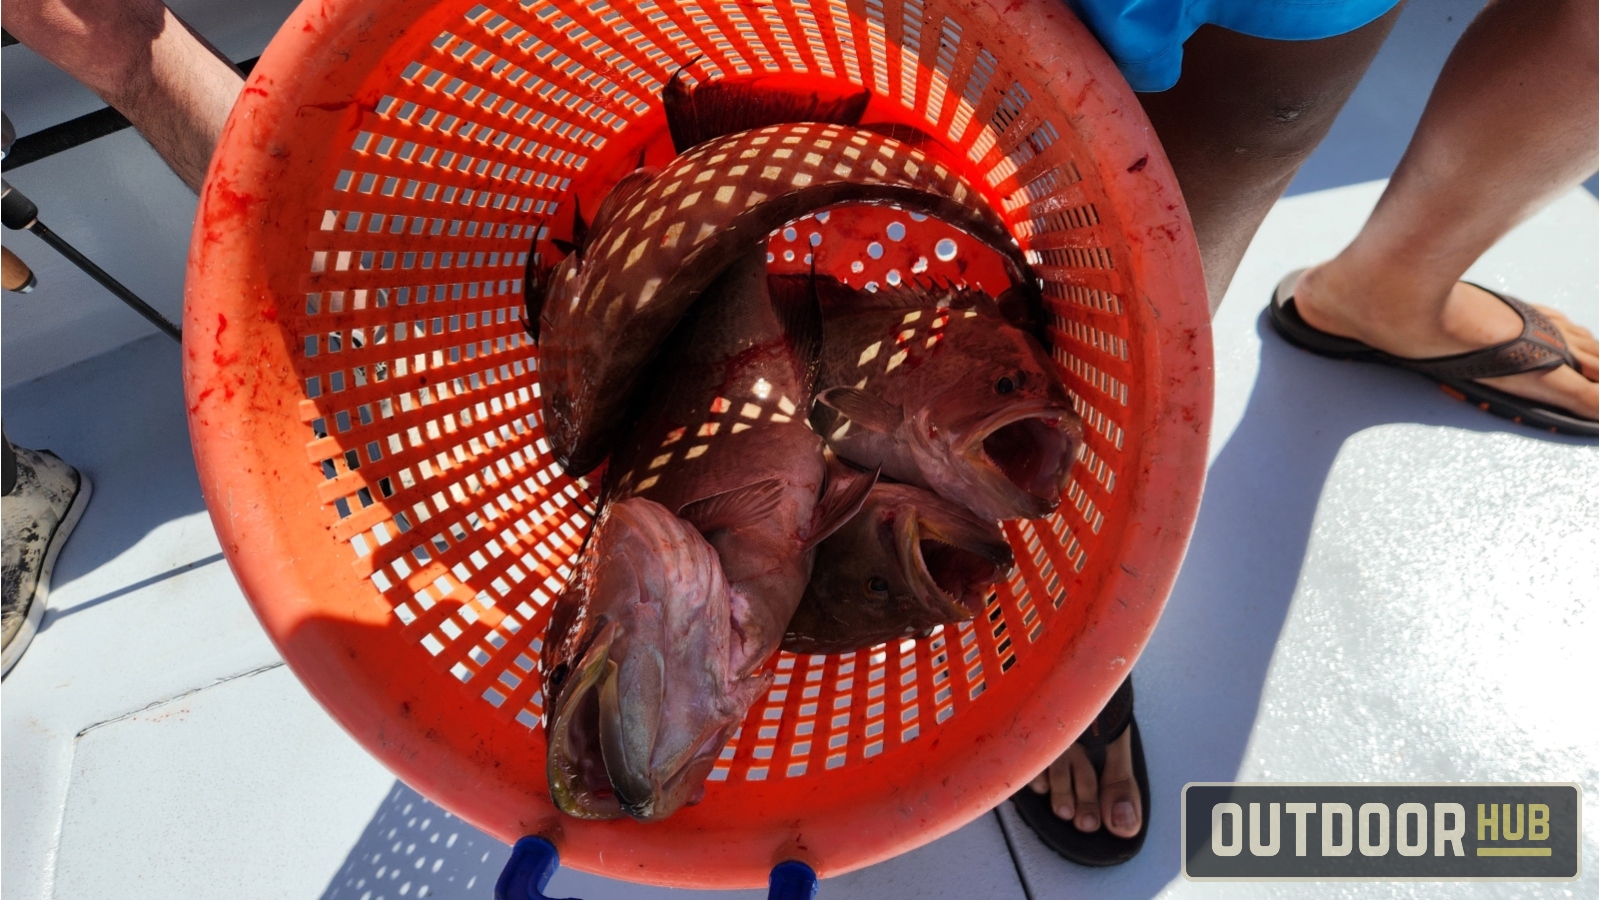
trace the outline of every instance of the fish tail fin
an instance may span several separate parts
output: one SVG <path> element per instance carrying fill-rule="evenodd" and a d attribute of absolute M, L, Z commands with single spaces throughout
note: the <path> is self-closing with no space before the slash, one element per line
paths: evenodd
<path fill-rule="evenodd" d="M 820 372 L 823 331 L 821 306 L 816 278 L 812 275 L 767 275 L 767 287 L 773 308 L 785 338 L 792 350 L 800 368 L 797 374 L 800 378 L 803 397 L 808 400 L 813 393 Z"/>
<path fill-rule="evenodd" d="M 674 72 L 662 90 L 662 100 L 669 131 L 675 150 L 681 153 L 698 142 L 697 137 L 694 89 L 683 77 L 686 71 L 704 58 L 698 56 Z"/>
<path fill-rule="evenodd" d="M 680 79 L 681 68 L 663 90 L 662 99 L 675 149 L 681 153 L 703 142 L 729 134 L 772 125 L 795 122 L 815 122 L 851 126 L 859 125 L 871 96 L 865 89 L 841 96 L 826 96 L 788 76 L 747 76 L 703 82 L 691 88 Z"/>

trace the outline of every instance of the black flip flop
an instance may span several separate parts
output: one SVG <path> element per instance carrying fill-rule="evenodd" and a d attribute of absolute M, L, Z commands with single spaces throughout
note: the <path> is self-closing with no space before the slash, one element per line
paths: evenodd
<path fill-rule="evenodd" d="M 1085 866 L 1106 867 L 1125 863 L 1140 851 L 1147 835 L 1151 806 L 1147 768 L 1138 726 L 1133 717 L 1133 688 L 1130 676 L 1122 685 L 1077 742 L 1084 747 L 1097 775 L 1103 772 L 1107 746 L 1131 729 L 1131 749 L 1134 774 L 1141 800 L 1141 822 L 1139 832 L 1131 838 L 1118 838 L 1103 827 L 1093 832 L 1083 833 L 1071 822 L 1058 817 L 1051 805 L 1049 794 L 1036 794 L 1026 785 L 1011 798 L 1019 817 L 1035 832 L 1044 844 L 1069 861 Z"/>
<path fill-rule="evenodd" d="M 1375 363 L 1415 372 L 1436 381 L 1447 394 L 1475 405 L 1485 411 L 1520 424 L 1552 432 L 1594 438 L 1599 433 L 1598 422 L 1481 384 L 1474 379 L 1541 371 L 1565 365 L 1580 370 L 1559 330 L 1544 314 L 1522 301 L 1474 284 L 1506 303 L 1524 319 L 1523 334 L 1504 343 L 1464 353 L 1423 359 L 1409 359 L 1393 355 L 1356 340 L 1333 335 L 1310 326 L 1297 314 L 1292 291 L 1304 269 L 1289 273 L 1276 287 L 1269 306 L 1269 322 L 1287 342 L 1313 353 L 1332 358 Z"/>

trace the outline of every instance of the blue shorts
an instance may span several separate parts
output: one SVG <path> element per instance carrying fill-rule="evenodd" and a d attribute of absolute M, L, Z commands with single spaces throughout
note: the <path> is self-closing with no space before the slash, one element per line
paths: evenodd
<path fill-rule="evenodd" d="M 1280 40 L 1309 40 L 1326 38 L 1358 29 L 1388 12 L 1399 0 L 1174 0 L 1068 0 L 1070 6 L 1101 42 L 1136 92 L 1166 91 L 1176 83 L 1181 72 L 1182 45 L 1201 25 L 1212 24 L 1255 37 Z"/>

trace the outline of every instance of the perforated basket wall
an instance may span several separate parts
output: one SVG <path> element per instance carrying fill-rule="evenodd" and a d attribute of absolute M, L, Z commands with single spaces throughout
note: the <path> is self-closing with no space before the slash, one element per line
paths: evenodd
<path fill-rule="evenodd" d="M 641 2 L 314 0 L 303 5 L 267 50 L 230 120 L 203 195 L 191 252 L 185 327 L 186 384 L 194 446 L 209 506 L 229 560 L 264 625 L 300 679 L 355 738 L 423 794 L 502 839 L 540 832 L 557 840 L 568 863 L 618 877 L 666 884 L 733 887 L 760 884 L 774 861 L 800 857 L 827 876 L 880 860 L 951 831 L 1000 801 L 1065 747 L 1127 673 L 1157 620 L 1192 525 L 1202 478 L 1211 388 L 1209 331 L 1198 260 L 1175 182 L 1133 96 L 1091 38 L 1057 0 L 645 0 Z M 576 821 L 555 813 L 548 800 L 537 662 L 551 601 L 569 575 L 596 497 L 553 466 L 542 438 L 535 350 L 523 335 L 521 277 L 531 239 L 577 191 L 598 196 L 661 131 L 657 92 L 674 70 L 700 55 L 720 74 L 784 72 L 844 79 L 872 90 L 875 105 L 940 137 L 971 182 L 990 194 L 1046 280 L 1054 356 L 1091 432 L 1058 515 L 1007 526 L 1020 565 L 980 619 L 926 639 L 838 657 L 778 657 L 776 686 L 754 709 L 715 772 L 705 801 L 660 824 Z M 834 263 L 868 259 L 864 280 L 927 251 L 894 249 L 882 256 L 839 250 Z M 904 221 L 883 211 L 859 226 L 889 232 Z"/>

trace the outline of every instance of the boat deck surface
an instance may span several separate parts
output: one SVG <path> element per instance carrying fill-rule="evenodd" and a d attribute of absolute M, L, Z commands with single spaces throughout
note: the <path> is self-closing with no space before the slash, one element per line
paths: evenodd
<path fill-rule="evenodd" d="M 1006 806 L 913 853 L 823 884 L 821 898 L 1293 897 L 1595 897 L 1600 859 L 1591 829 L 1580 880 L 1566 883 L 1202 884 L 1182 880 L 1176 805 L 1187 781 L 1578 781 L 1592 822 L 1600 789 L 1600 724 L 1590 696 L 1600 680 L 1600 484 L 1594 443 L 1538 434 L 1480 413 L 1413 375 L 1308 356 L 1281 342 L 1261 317 L 1271 287 L 1285 271 L 1333 255 L 1359 228 L 1420 109 L 1431 76 L 1476 3 L 1415 4 L 1330 138 L 1259 232 L 1215 323 L 1217 390 L 1209 473 L 1198 526 L 1166 612 L 1134 676 L 1155 804 L 1145 852 L 1116 870 L 1083 870 L 1053 857 Z M 401 784 L 332 723 L 279 660 L 230 575 L 201 499 L 188 441 L 176 344 L 117 323 L 49 359 L 50 329 L 128 314 L 50 262 L 32 299 L 6 298 L 4 424 L 18 445 L 52 449 L 88 473 L 95 497 L 59 560 L 50 607 L 35 642 L 3 684 L 3 894 L 8 898 L 487 898 L 509 850 Z M 1597 206 L 1591 192 L 1574 189 L 1483 257 L 1469 276 L 1597 327 Z M 73 202 L 66 176 L 105 154 L 145 153 L 116 178 L 149 177 L 156 198 L 108 205 L 112 221 L 134 229 L 151 208 L 177 205 L 148 152 L 127 132 L 9 175 L 49 213 Z M 647 888 L 562 869 L 549 893 L 593 899 L 761 896 Z M 159 246 L 129 278 L 155 286 L 181 281 L 182 246 Z M 8 101 L 15 90 L 12 48 L 6 51 Z"/>

